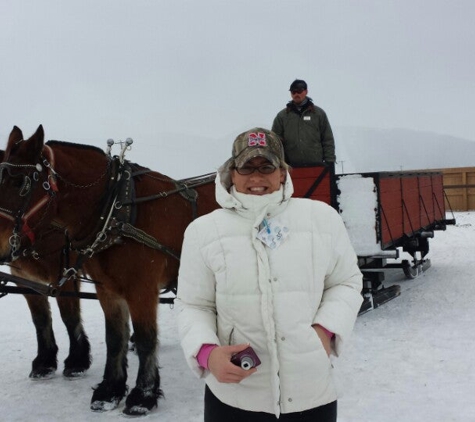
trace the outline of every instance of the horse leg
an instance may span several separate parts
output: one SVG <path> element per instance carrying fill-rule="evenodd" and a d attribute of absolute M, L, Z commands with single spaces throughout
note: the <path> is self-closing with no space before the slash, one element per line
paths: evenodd
<path fill-rule="evenodd" d="M 70 341 L 69 354 L 64 363 L 63 376 L 70 378 L 74 378 L 81 377 L 89 368 L 91 363 L 90 344 L 82 323 L 80 311 L 80 299 L 76 297 L 64 297 L 58 296 L 57 301 L 63 323 L 66 327 Z"/>
<path fill-rule="evenodd" d="M 47 297 L 40 295 L 24 295 L 31 313 L 32 318 L 36 331 L 38 349 L 36 358 L 32 361 L 32 369 L 29 375 L 30 379 L 48 379 L 53 376 L 57 368 L 57 356 L 58 348 L 56 343 L 52 325 L 51 311 Z"/>
<path fill-rule="evenodd" d="M 137 292 L 133 300 L 128 301 L 134 331 L 135 349 L 139 359 L 139 368 L 135 386 L 127 397 L 124 413 L 128 415 L 142 415 L 146 414 L 157 405 L 158 400 L 163 394 L 160 388 L 160 379 L 158 363 L 156 353 L 158 344 L 157 333 L 157 316 L 158 294 L 154 294 L 149 292 L 141 295 Z"/>
<path fill-rule="evenodd" d="M 105 325 L 107 354 L 107 358 L 102 382 L 95 387 L 90 406 L 93 411 L 101 412 L 115 409 L 127 392 L 127 359 L 129 332 L 129 326 L 128 321 L 129 315 L 126 303 L 124 300 L 109 292 L 104 292 L 104 290 L 98 286 L 97 291 L 100 302 L 105 315 Z"/>

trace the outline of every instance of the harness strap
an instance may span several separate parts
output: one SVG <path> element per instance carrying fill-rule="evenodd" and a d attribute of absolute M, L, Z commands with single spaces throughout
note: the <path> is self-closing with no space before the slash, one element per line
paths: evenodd
<path fill-rule="evenodd" d="M 192 209 L 192 219 L 194 220 L 196 219 L 198 214 L 197 207 L 198 192 L 194 189 L 191 187 L 187 187 L 189 188 L 184 189 L 179 192 L 180 195 L 188 201 L 190 202 Z M 188 186 L 182 182 L 178 181 L 174 184 L 179 188 L 183 187 L 181 186 L 183 185 Z"/>
<path fill-rule="evenodd" d="M 176 181 L 175 183 L 179 184 L 181 187 L 168 191 L 160 192 L 160 193 L 144 197 L 136 198 L 126 202 L 122 203 L 122 205 L 131 205 L 149 201 L 166 197 L 176 193 L 180 193 L 184 191 L 193 189 L 200 186 L 208 184 L 213 179 L 209 178 L 198 183 L 189 184 L 182 181 Z"/>
<path fill-rule="evenodd" d="M 119 230 L 121 235 L 131 238 L 149 247 L 160 251 L 165 253 L 179 261 L 180 259 L 179 254 L 174 251 L 166 246 L 158 242 L 154 237 L 135 227 L 128 223 L 117 223 L 117 227 Z"/>
<path fill-rule="evenodd" d="M 173 194 L 182 192 L 190 188 L 188 186 L 184 186 L 173 190 L 161 192 L 160 193 L 144 197 L 136 198 L 132 199 L 129 201 L 123 203 L 122 205 L 126 206 L 127 205 L 133 205 L 153 200 L 162 198 L 167 197 Z"/>
<path fill-rule="evenodd" d="M 83 262 L 85 258 L 85 255 L 78 255 L 76 262 L 74 266 L 69 268 L 65 267 L 63 269 L 63 273 L 61 278 L 57 284 L 58 288 L 61 288 L 67 280 L 74 279 L 74 287 L 77 292 L 79 291 L 77 281 L 77 276 L 78 272 L 82 269 Z M 68 260 L 69 262 L 69 255 Z"/>
<path fill-rule="evenodd" d="M 2 217 L 13 222 L 15 222 L 16 221 L 14 217 L 11 215 L 1 211 L 1 208 L 0 210 L 0 217 Z"/>

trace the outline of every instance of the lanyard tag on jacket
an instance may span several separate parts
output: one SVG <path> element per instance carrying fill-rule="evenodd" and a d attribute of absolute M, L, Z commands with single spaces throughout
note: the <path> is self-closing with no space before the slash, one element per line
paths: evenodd
<path fill-rule="evenodd" d="M 276 249 L 285 239 L 289 233 L 289 228 L 284 224 L 277 218 L 273 218 L 271 219 L 264 219 L 261 225 L 262 228 L 257 235 L 257 238 L 263 242 L 267 246 L 272 249 Z"/>

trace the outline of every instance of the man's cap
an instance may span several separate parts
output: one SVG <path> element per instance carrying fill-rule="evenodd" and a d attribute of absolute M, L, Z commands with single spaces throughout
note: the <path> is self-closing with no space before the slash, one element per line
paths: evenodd
<path fill-rule="evenodd" d="M 289 92 L 290 91 L 303 89 L 301 90 L 307 90 L 307 83 L 303 80 L 297 79 L 295 80 L 294 80 L 290 86 Z"/>
<path fill-rule="evenodd" d="M 276 167 L 279 168 L 285 162 L 283 146 L 278 135 L 267 129 L 256 127 L 238 135 L 233 144 L 232 153 L 232 158 L 234 161 L 235 167 L 241 167 L 250 160 L 256 157 L 264 157 Z"/>

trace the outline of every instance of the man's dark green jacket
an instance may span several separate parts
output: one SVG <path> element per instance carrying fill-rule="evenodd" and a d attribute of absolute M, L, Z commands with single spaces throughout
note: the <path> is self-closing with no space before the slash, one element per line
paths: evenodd
<path fill-rule="evenodd" d="M 283 143 L 287 162 L 292 166 L 310 165 L 324 162 L 331 163 L 335 162 L 335 150 L 334 139 L 331 127 L 325 111 L 316 105 L 309 99 L 306 105 L 299 110 L 293 102 L 289 102 L 286 108 L 279 112 L 273 121 L 272 131 L 279 135 Z"/>

